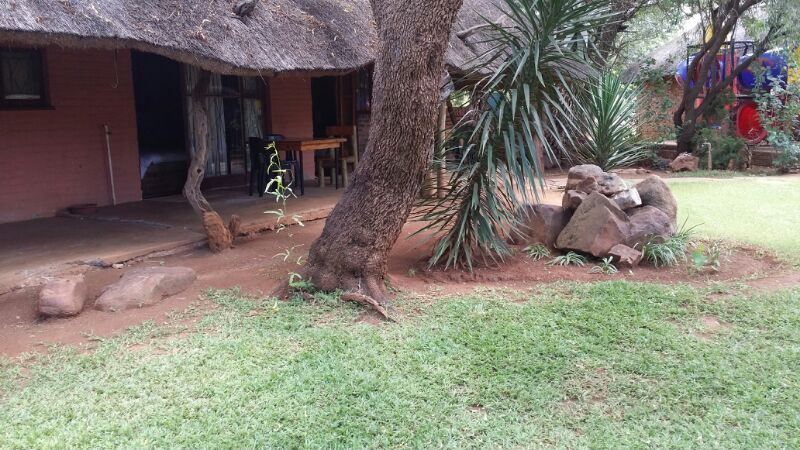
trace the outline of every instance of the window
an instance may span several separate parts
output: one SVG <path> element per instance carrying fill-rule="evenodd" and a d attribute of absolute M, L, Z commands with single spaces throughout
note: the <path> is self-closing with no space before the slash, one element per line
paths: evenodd
<path fill-rule="evenodd" d="M 41 51 L 26 49 L 0 49 L 0 107 L 40 107 L 48 105 L 43 56 Z"/>

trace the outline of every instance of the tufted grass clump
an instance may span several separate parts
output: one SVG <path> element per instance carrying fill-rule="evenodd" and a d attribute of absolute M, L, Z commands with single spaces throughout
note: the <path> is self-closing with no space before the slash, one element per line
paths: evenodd
<path fill-rule="evenodd" d="M 552 254 L 546 245 L 538 243 L 526 246 L 523 250 L 529 258 L 530 258 L 534 261 L 538 261 L 548 257 Z"/>
<path fill-rule="evenodd" d="M 584 266 L 588 263 L 588 259 L 584 256 L 580 254 L 573 251 L 571 251 L 565 254 L 557 256 L 549 261 L 546 265 L 555 266 L 568 266 L 572 265 L 577 266 Z"/>

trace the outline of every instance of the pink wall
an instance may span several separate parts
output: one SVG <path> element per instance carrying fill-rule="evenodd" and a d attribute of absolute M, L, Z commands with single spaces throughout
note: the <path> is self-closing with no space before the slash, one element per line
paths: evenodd
<path fill-rule="evenodd" d="M 141 190 L 130 53 L 124 50 L 118 53 L 116 71 L 114 51 L 86 50 L 70 50 L 47 48 L 46 55 L 52 109 L 36 110 L 0 110 L 0 159 L 4 171 L 0 179 L 0 223 L 54 215 L 60 209 L 79 203 L 111 204 L 111 196 L 103 125 L 108 124 L 112 132 L 111 143 L 117 199 L 119 203 L 141 200 Z"/>
<path fill-rule="evenodd" d="M 279 77 L 270 79 L 272 133 L 281 134 L 288 138 L 306 138 L 313 137 L 313 123 L 311 82 L 310 78 L 290 77 Z M 304 178 L 312 180 L 315 176 L 315 171 L 313 153 L 306 153 L 304 157 Z"/>

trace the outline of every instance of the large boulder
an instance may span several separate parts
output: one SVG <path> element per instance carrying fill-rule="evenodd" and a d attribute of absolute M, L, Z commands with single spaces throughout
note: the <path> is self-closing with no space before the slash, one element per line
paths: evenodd
<path fill-rule="evenodd" d="M 598 192 L 593 192 L 586 198 L 576 210 L 571 220 L 557 238 L 556 248 L 574 250 L 600 257 L 606 256 L 611 248 L 626 241 L 630 226 L 628 217 L 614 202 Z"/>
<path fill-rule="evenodd" d="M 40 292 L 38 306 L 38 311 L 40 315 L 51 317 L 67 317 L 79 314 L 82 310 L 88 295 L 86 283 L 83 275 L 75 275 L 62 277 L 50 281 L 44 286 Z"/>
<path fill-rule="evenodd" d="M 525 205 L 522 209 L 521 213 L 522 231 L 525 237 L 526 243 L 541 243 L 551 248 L 554 247 L 557 237 L 568 223 L 572 215 L 572 210 L 553 205 L 538 204 L 536 205 Z"/>
<path fill-rule="evenodd" d="M 640 182 L 635 186 L 641 199 L 643 206 L 652 206 L 662 211 L 668 216 L 673 227 L 677 225 L 677 203 L 668 186 L 660 177 L 653 175 Z"/>
<path fill-rule="evenodd" d="M 109 287 L 98 299 L 95 304 L 96 309 L 107 312 L 120 311 L 152 305 L 169 296 L 177 294 L 187 289 L 197 278 L 193 269 L 182 267 L 148 267 L 127 272 L 119 281 Z"/>
<path fill-rule="evenodd" d="M 595 165 L 586 164 L 574 166 L 569 170 L 565 191 L 574 190 L 579 190 L 588 194 L 592 192 L 592 190 L 587 190 L 594 184 L 596 186 L 597 180 L 601 179 L 605 174 L 601 168 Z"/>
<path fill-rule="evenodd" d="M 671 163 L 670 161 L 669 166 L 674 172 L 685 171 L 697 171 L 699 167 L 699 158 L 688 153 L 680 153 Z"/>
<path fill-rule="evenodd" d="M 634 248 L 641 248 L 645 243 L 654 238 L 664 241 L 675 233 L 675 227 L 673 223 L 666 213 L 652 206 L 644 206 L 629 211 L 630 226 L 628 230 L 628 235 L 624 242 L 628 246 Z"/>

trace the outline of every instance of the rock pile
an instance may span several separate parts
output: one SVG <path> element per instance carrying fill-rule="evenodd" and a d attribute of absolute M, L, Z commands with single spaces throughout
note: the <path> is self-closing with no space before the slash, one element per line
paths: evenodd
<path fill-rule="evenodd" d="M 580 165 L 570 169 L 561 207 L 550 205 L 526 206 L 522 211 L 527 241 L 531 243 L 541 243 L 553 248 L 572 250 L 602 258 L 610 256 L 620 265 L 636 266 L 643 256 L 639 250 L 648 239 L 659 238 L 665 239 L 674 234 L 676 227 L 677 204 L 668 186 L 658 176 L 651 176 L 634 186 L 629 186 L 616 174 L 603 172 L 597 165 Z"/>

